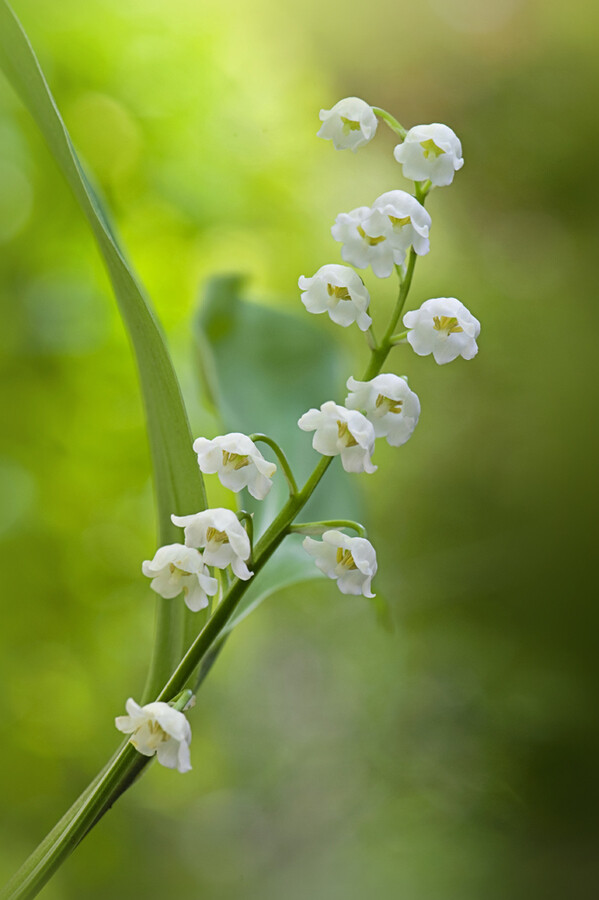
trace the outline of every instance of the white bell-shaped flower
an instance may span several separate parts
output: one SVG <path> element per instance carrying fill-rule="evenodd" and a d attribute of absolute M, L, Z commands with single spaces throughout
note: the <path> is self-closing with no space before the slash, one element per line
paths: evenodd
<path fill-rule="evenodd" d="M 419 309 L 406 313 L 402 320 L 408 331 L 407 340 L 418 355 L 424 356 L 432 353 L 436 362 L 442 364 L 449 362 L 461 356 L 465 359 L 472 359 L 478 352 L 477 339 L 480 332 L 480 323 L 459 300 L 452 298 L 435 298 L 425 301 Z"/>
<path fill-rule="evenodd" d="M 116 717 L 115 724 L 118 730 L 131 736 L 130 741 L 139 752 L 146 756 L 156 755 L 160 764 L 168 768 L 176 769 L 180 772 L 191 771 L 189 746 L 191 741 L 191 728 L 184 714 L 163 702 L 153 702 L 141 707 L 130 697 L 126 703 L 127 716 Z"/>
<path fill-rule="evenodd" d="M 210 440 L 202 437 L 195 440 L 193 448 L 197 455 L 200 469 L 205 474 L 217 474 L 222 484 L 233 491 L 238 492 L 247 487 L 252 496 L 260 500 L 264 499 L 272 487 L 272 477 L 277 468 L 275 464 L 266 460 L 253 442 L 247 435 L 240 433 L 229 433 Z"/>
<path fill-rule="evenodd" d="M 371 107 L 364 101 L 355 97 L 349 97 L 338 101 L 330 110 L 320 109 L 319 118 L 323 124 L 318 132 L 317 136 L 327 140 L 332 140 L 335 148 L 339 150 L 350 149 L 354 152 L 361 146 L 365 145 L 374 137 L 377 126 L 377 118 Z"/>
<path fill-rule="evenodd" d="M 381 278 L 390 276 L 395 263 L 395 256 L 393 246 L 390 240 L 391 230 L 388 222 L 383 224 L 383 228 L 378 227 L 375 220 L 374 229 L 369 221 L 372 211 L 370 207 L 363 206 L 346 213 L 339 213 L 331 230 L 333 238 L 342 244 L 341 255 L 344 260 L 361 269 L 371 266 L 375 275 Z"/>
<path fill-rule="evenodd" d="M 305 431 L 315 431 L 311 445 L 318 452 L 327 456 L 340 455 L 344 471 L 373 473 L 377 467 L 371 462 L 371 456 L 374 450 L 375 435 L 372 423 L 358 411 L 350 410 L 331 401 L 328 401 L 321 405 L 320 410 L 312 408 L 299 419 L 298 426 Z"/>
<path fill-rule="evenodd" d="M 327 312 L 332 321 L 345 327 L 355 322 L 362 331 L 367 331 L 373 321 L 366 311 L 370 302 L 370 295 L 359 275 L 347 266 L 332 264 L 322 266 L 312 277 L 300 276 L 298 283 L 302 293 L 301 300 L 308 311 L 315 314 Z"/>
<path fill-rule="evenodd" d="M 411 246 L 418 255 L 425 255 L 429 250 L 429 231 L 431 223 L 430 215 L 412 195 L 400 190 L 385 192 L 376 199 L 372 207 L 359 207 L 348 213 L 339 214 L 331 230 L 334 239 L 343 244 L 341 252 L 342 258 L 358 268 L 370 266 L 377 277 L 384 278 L 391 274 L 395 265 L 402 265 Z"/>
<path fill-rule="evenodd" d="M 451 184 L 455 174 L 463 165 L 461 142 L 451 128 L 443 124 L 435 123 L 431 124 L 415 126 L 408 131 L 403 142 L 395 147 L 394 154 L 395 158 L 402 166 L 403 173 L 406 178 L 416 181 L 430 180 L 433 185 L 446 186 Z"/>
<path fill-rule="evenodd" d="M 371 591 L 371 582 L 377 570 L 376 553 L 372 545 L 366 538 L 350 537 L 337 530 L 324 531 L 321 541 L 306 537 L 303 542 L 303 546 L 307 553 L 314 558 L 316 566 L 329 578 L 336 579 L 340 591 L 345 594 L 363 595 L 370 598 L 375 596 Z"/>
<path fill-rule="evenodd" d="M 248 535 L 233 511 L 225 508 L 213 508 L 192 515 L 180 517 L 172 515 L 171 519 L 174 524 L 184 528 L 186 547 L 203 548 L 203 556 L 205 563 L 223 569 L 230 565 L 235 575 L 243 581 L 253 577 L 245 562 L 250 557 L 251 547 Z"/>
<path fill-rule="evenodd" d="M 362 382 L 350 377 L 346 384 L 350 392 L 345 401 L 347 408 L 362 410 L 373 425 L 376 437 L 385 437 L 390 445 L 399 446 L 407 442 L 416 427 L 420 413 L 420 402 L 418 397 L 409 387 L 406 380 L 394 374 L 381 374 L 367 382 Z"/>
<path fill-rule="evenodd" d="M 202 556 L 197 550 L 178 543 L 159 547 L 152 561 L 143 561 L 142 566 L 143 575 L 153 579 L 149 587 L 164 598 L 171 599 L 183 592 L 185 603 L 190 610 L 197 611 L 207 606 L 209 596 L 214 596 L 218 590 L 218 581 L 211 577 Z"/>
<path fill-rule="evenodd" d="M 424 255 L 429 252 L 429 233 L 431 225 L 431 216 L 418 200 L 410 194 L 401 190 L 392 190 L 384 193 L 377 198 L 373 204 L 370 222 L 370 230 L 377 229 L 373 221 L 384 223 L 375 216 L 377 212 L 388 219 L 392 230 L 391 240 L 396 254 L 396 264 L 402 264 L 411 246 L 418 255 Z M 398 253 L 402 259 L 397 258 Z"/>

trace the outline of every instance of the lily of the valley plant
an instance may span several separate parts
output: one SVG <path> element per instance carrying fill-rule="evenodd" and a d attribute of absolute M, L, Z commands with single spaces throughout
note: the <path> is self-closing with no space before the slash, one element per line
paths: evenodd
<path fill-rule="evenodd" d="M 381 440 L 398 449 L 410 439 L 418 422 L 421 403 L 405 376 L 393 374 L 391 354 L 402 353 L 401 370 L 409 369 L 410 353 L 431 354 L 438 364 L 476 355 L 480 324 L 456 298 L 425 298 L 416 309 L 405 312 L 417 257 L 429 254 L 432 219 L 424 205 L 432 188 L 450 184 L 463 163 L 460 141 L 446 124 L 417 125 L 407 130 L 390 114 L 357 98 L 346 98 L 320 113 L 320 137 L 332 141 L 335 149 L 356 151 L 374 139 L 379 120 L 390 126 L 399 140 L 394 155 L 406 178 L 415 179 L 411 192 L 394 187 L 350 212 L 340 212 L 332 226 L 332 237 L 339 243 L 343 265 L 333 256 L 312 275 L 299 277 L 300 299 L 308 313 L 326 314 L 340 327 L 356 326 L 365 336 L 366 362 L 347 373 L 347 397 L 331 397 L 324 383 L 320 408 L 307 409 L 297 423 L 309 454 L 311 444 L 321 458 L 303 486 L 299 487 L 284 450 L 269 435 L 236 433 L 191 436 L 171 362 L 145 300 L 119 249 L 77 160 L 64 127 L 28 42 L 6 2 L 0 0 L 0 62 L 39 124 L 89 220 L 113 280 L 118 302 L 132 337 L 146 403 L 155 474 L 161 537 L 152 559 L 140 561 L 140 576 L 150 580 L 148 586 L 159 598 L 159 623 L 154 661 L 145 697 L 126 699 L 133 691 L 123 686 L 126 715 L 116 715 L 115 725 L 126 737 L 125 743 L 3 890 L 2 898 L 32 897 L 154 756 L 165 767 L 188 773 L 194 760 L 188 709 L 224 641 L 234 611 L 273 553 L 292 533 L 302 534 L 306 560 L 335 582 L 339 592 L 372 598 L 379 559 L 363 524 L 342 519 L 302 523 L 301 512 L 332 464 L 377 478 L 376 447 Z M 256 542 L 251 514 L 232 508 L 206 506 L 203 475 L 217 478 L 234 494 L 245 490 L 260 503 L 268 496 L 275 479 L 285 479 L 289 495 Z M 183 614 L 185 606 L 196 625 L 191 643 L 173 659 L 167 626 L 170 613 Z M 381 326 L 383 311 L 377 303 L 377 279 L 397 278 L 399 296 L 388 321 Z M 337 249 L 332 241 L 324 249 L 325 259 Z"/>

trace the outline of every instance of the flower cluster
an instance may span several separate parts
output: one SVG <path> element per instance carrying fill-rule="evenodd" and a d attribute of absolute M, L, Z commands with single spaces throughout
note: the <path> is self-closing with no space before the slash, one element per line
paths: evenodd
<path fill-rule="evenodd" d="M 470 360 L 476 355 L 480 323 L 456 298 L 432 298 L 402 317 L 406 332 L 394 334 L 409 289 L 415 258 L 429 253 L 431 218 L 423 203 L 432 187 L 449 185 L 463 164 L 461 142 L 448 126 L 437 123 L 405 129 L 389 114 L 354 97 L 341 100 L 332 109 L 319 112 L 322 125 L 317 136 L 331 140 L 337 150 L 356 150 L 374 138 L 378 114 L 402 139 L 393 152 L 406 178 L 416 181 L 415 195 L 396 189 L 381 194 L 372 204 L 338 214 L 331 230 L 333 238 L 341 244 L 341 259 L 359 269 L 371 268 L 375 277 L 387 278 L 396 270 L 400 283 L 400 295 L 393 319 L 380 345 L 372 332 L 371 295 L 360 277 L 350 267 L 330 264 L 322 266 L 312 277 L 300 276 L 301 301 L 310 313 L 328 313 L 332 321 L 345 327 L 355 322 L 362 331 L 369 331 L 369 344 L 376 359 L 384 360 L 394 345 L 406 342 L 421 356 L 432 354 L 437 363 L 444 364 L 459 357 Z M 326 457 L 340 456 L 343 468 L 348 472 L 373 473 L 377 468 L 372 461 L 376 438 L 384 438 L 395 448 L 408 442 L 420 417 L 420 401 L 403 376 L 381 372 L 377 365 L 374 376 L 360 381 L 350 376 L 344 407 L 331 399 L 305 413 L 297 422 L 302 430 L 313 432 L 312 447 Z M 335 529 L 323 532 L 321 542 L 306 536 L 304 547 L 324 573 L 337 580 L 341 592 L 370 595 L 370 582 L 376 570 L 376 556 L 371 544 L 364 537 L 350 538 Z"/>
<path fill-rule="evenodd" d="M 334 239 L 342 244 L 341 257 L 361 270 L 370 266 L 377 277 L 386 278 L 390 276 L 395 266 L 402 265 L 411 247 L 419 256 L 429 252 L 429 232 L 432 218 L 417 199 L 404 191 L 394 190 L 383 194 L 376 199 L 371 207 L 363 206 L 346 213 L 339 213 L 331 230 Z"/>
<path fill-rule="evenodd" d="M 142 573 L 151 579 L 150 588 L 165 599 L 172 599 L 182 594 L 186 605 L 193 613 L 206 608 L 219 591 L 219 579 L 214 575 L 231 567 L 233 575 L 243 581 L 249 580 L 253 574 L 248 566 L 251 555 L 251 540 L 238 515 L 230 509 L 220 507 L 207 509 L 188 516 L 170 516 L 174 525 L 184 529 L 184 543 L 175 543 L 159 547 L 153 558 L 142 563 Z M 189 744 L 191 740 L 191 730 L 185 715 L 165 702 L 157 702 L 141 707 L 130 698 L 125 706 L 129 715 L 115 718 L 116 728 L 131 736 L 131 742 L 139 752 L 147 756 L 156 755 L 162 765 L 184 772 L 189 770 Z M 278 467 L 264 458 L 250 437 L 234 432 L 209 440 L 201 436 L 193 444 L 200 470 L 207 474 L 217 474 L 222 485 L 236 492 L 246 488 L 255 499 L 264 499 L 272 486 L 272 477 Z"/>
<path fill-rule="evenodd" d="M 430 252 L 431 217 L 424 204 L 431 188 L 450 184 L 463 163 L 460 141 L 451 129 L 439 123 L 416 126 L 407 131 L 389 114 L 352 96 L 319 113 L 322 124 L 317 135 L 332 142 L 337 150 L 355 150 L 373 140 L 380 116 L 402 139 L 393 152 L 406 177 L 415 181 L 414 195 L 396 188 L 382 194 L 371 204 L 337 215 L 331 231 L 346 264 L 323 264 L 312 276 L 301 276 L 298 282 L 304 307 L 312 314 L 328 314 L 331 321 L 346 328 L 355 323 L 366 336 L 372 357 L 362 380 L 350 375 L 344 405 L 329 399 L 304 413 L 297 422 L 300 430 L 312 433 L 312 447 L 325 458 L 300 492 L 284 453 L 270 437 L 233 432 L 210 439 L 200 436 L 193 444 L 201 473 L 217 475 L 222 485 L 235 493 L 245 489 L 259 502 L 268 495 L 277 466 L 262 456 L 255 443 L 261 441 L 272 447 L 288 481 L 290 500 L 265 533 L 256 554 L 256 569 L 291 530 L 304 534 L 303 547 L 319 569 L 345 594 L 373 597 L 372 581 L 377 571 L 377 555 L 360 524 L 346 520 L 294 524 L 294 518 L 308 499 L 332 458 L 338 456 L 345 472 L 373 474 L 378 469 L 372 459 L 377 439 L 384 439 L 392 448 L 404 445 L 414 433 L 421 412 L 420 401 L 405 377 L 381 369 L 393 347 L 407 343 L 419 357 L 431 354 L 439 365 L 461 357 L 468 360 L 476 356 L 480 323 L 456 297 L 427 298 L 418 309 L 403 312 L 417 258 Z M 219 602 L 233 575 L 238 580 L 236 590 L 241 595 L 240 583 L 252 579 L 252 516 L 219 506 L 187 515 L 172 515 L 172 523 L 183 530 L 184 542 L 165 545 L 141 565 L 143 574 L 151 579 L 150 588 L 168 601 L 182 594 L 186 607 L 195 612 Z M 181 772 L 189 770 L 190 724 L 174 702 L 153 702 L 141 707 L 130 698 L 126 705 L 128 715 L 116 718 L 116 727 L 128 735 L 139 752 Z M 370 268 L 376 278 L 387 279 L 395 272 L 399 281 L 399 299 L 382 339 L 377 341 L 373 329 L 371 293 L 352 266 L 362 270 Z M 405 332 L 395 332 L 402 315 Z M 342 529 L 353 529 L 358 535 L 350 537 Z"/>

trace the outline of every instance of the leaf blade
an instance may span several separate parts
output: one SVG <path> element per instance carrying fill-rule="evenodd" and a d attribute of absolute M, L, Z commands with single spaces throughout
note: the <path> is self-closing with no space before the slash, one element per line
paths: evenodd
<path fill-rule="evenodd" d="M 120 311 L 134 351 L 143 399 L 153 469 L 158 517 L 158 541 L 162 544 L 177 540 L 178 532 L 170 521 L 171 513 L 185 514 L 205 508 L 206 499 L 204 487 L 191 446 L 192 438 L 180 388 L 161 328 L 139 282 L 120 247 L 114 230 L 99 198 L 83 169 L 34 51 L 19 21 L 6 0 L 0 0 L 0 64 L 9 81 L 33 117 L 87 219 L 105 263 Z M 156 640 L 153 659 L 145 693 L 149 697 L 159 689 L 181 657 L 183 646 L 183 605 L 160 599 L 158 599 Z"/>

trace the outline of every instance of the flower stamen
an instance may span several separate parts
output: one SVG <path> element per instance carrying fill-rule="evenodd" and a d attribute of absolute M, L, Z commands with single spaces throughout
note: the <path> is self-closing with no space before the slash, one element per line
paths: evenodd
<path fill-rule="evenodd" d="M 429 139 L 424 141 L 420 142 L 421 146 L 423 149 L 424 156 L 427 160 L 432 156 L 433 158 L 437 158 L 441 155 L 445 154 L 446 151 L 441 148 L 435 143 L 433 139 Z"/>
<path fill-rule="evenodd" d="M 235 471 L 249 465 L 249 460 L 248 456 L 222 450 L 223 465 L 225 466 L 232 467 Z"/>
<path fill-rule="evenodd" d="M 388 412 L 395 414 L 401 413 L 403 404 L 403 400 L 394 400 L 382 394 L 378 394 L 375 402 L 376 408 L 380 408 L 384 406 Z"/>
<path fill-rule="evenodd" d="M 348 134 L 352 131 L 360 131 L 361 127 L 360 122 L 348 118 L 343 116 L 339 116 L 343 124 L 343 133 Z"/>
<path fill-rule="evenodd" d="M 338 547 L 336 553 L 336 561 L 342 568 L 350 570 L 355 570 L 358 568 L 350 550 Z"/>
<path fill-rule="evenodd" d="M 173 563 L 169 563 L 169 569 L 172 575 L 177 574 L 182 577 L 191 575 L 191 573 L 184 570 L 178 567 Z"/>
<path fill-rule="evenodd" d="M 347 287 L 341 286 L 336 286 L 330 283 L 327 283 L 327 291 L 330 297 L 334 297 L 337 301 L 342 300 L 352 300 L 351 296 Z"/>
<path fill-rule="evenodd" d="M 338 432 L 338 437 L 343 443 L 345 447 L 357 446 L 358 442 L 357 441 L 350 431 L 347 423 L 337 420 Z"/>
<path fill-rule="evenodd" d="M 223 544 L 229 542 L 229 538 L 226 532 L 218 530 L 212 526 L 209 526 L 206 532 L 206 538 L 208 542 L 222 543 Z"/>
<path fill-rule="evenodd" d="M 381 235 L 373 237 L 367 234 L 361 226 L 357 226 L 357 230 L 363 240 L 371 246 L 375 246 L 387 239 L 384 235 Z"/>
<path fill-rule="evenodd" d="M 409 215 L 404 217 L 397 217 L 390 215 L 388 217 L 393 227 L 402 227 L 406 225 L 411 224 L 411 218 Z"/>
<path fill-rule="evenodd" d="M 440 332 L 445 332 L 447 336 L 452 333 L 459 333 L 463 332 L 463 328 L 459 326 L 457 317 L 443 316 L 433 316 L 434 329 Z"/>

